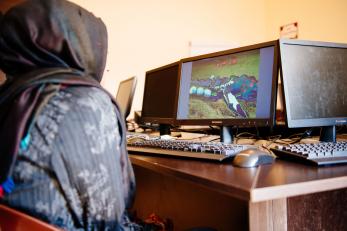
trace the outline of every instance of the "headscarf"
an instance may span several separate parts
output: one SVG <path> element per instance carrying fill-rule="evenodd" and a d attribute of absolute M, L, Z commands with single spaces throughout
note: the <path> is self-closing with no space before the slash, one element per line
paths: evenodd
<path fill-rule="evenodd" d="M 0 22 L 0 68 L 7 74 L 7 81 L 0 89 L 0 184 L 10 176 L 19 148 L 20 142 L 34 118 L 35 110 L 45 104 L 54 93 L 50 84 L 57 86 L 75 85 L 92 86 L 101 88 L 100 83 L 105 66 L 107 50 L 107 29 L 101 20 L 82 8 L 70 2 L 63 0 L 28 0 L 23 3 L 15 6 L 4 14 Z M 124 133 L 124 124 L 120 121 L 121 127 Z M 116 110 L 119 117 L 119 110 Z"/>

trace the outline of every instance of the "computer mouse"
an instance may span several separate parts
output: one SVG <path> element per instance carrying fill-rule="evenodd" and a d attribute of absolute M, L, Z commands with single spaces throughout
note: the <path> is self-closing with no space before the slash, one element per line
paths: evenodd
<path fill-rule="evenodd" d="M 235 166 L 242 167 L 255 167 L 259 165 L 265 164 L 269 164 L 274 162 L 275 157 L 269 153 L 260 149 L 256 148 L 250 148 L 239 152 L 234 158 L 233 163 Z"/>

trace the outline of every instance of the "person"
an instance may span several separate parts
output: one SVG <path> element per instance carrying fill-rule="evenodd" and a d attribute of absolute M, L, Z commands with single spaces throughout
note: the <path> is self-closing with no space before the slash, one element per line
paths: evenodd
<path fill-rule="evenodd" d="M 107 49 L 107 31 L 102 21 L 91 13 L 73 3 L 63 0 L 28 0 L 13 7 L 3 14 L 0 24 L 0 68 L 6 75 L 6 83 L 0 87 L 0 193 L 2 203 L 66 230 L 126 230 L 133 229 L 127 215 L 127 210 L 131 205 L 135 190 L 135 182 L 133 170 L 126 150 L 124 121 L 114 100 L 100 85 L 105 66 Z"/>

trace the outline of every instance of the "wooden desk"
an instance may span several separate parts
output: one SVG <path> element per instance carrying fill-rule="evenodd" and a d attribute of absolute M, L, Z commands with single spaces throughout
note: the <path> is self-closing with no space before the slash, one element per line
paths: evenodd
<path fill-rule="evenodd" d="M 277 160 L 273 165 L 264 165 L 257 168 L 240 168 L 232 166 L 230 162 L 224 163 L 219 163 L 194 160 L 152 156 L 130 155 L 135 171 L 137 183 L 137 193 L 134 208 L 139 216 L 143 218 L 154 212 L 164 218 L 173 219 L 175 230 L 184 230 L 196 226 L 212 227 L 218 230 L 347 230 L 347 165 L 319 167 L 303 165 L 299 163 Z"/>

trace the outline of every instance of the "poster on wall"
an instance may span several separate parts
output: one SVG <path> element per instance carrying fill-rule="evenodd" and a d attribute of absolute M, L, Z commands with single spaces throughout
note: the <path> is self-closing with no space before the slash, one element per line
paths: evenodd
<path fill-rule="evenodd" d="M 280 38 L 281 38 L 298 39 L 298 22 L 292 22 L 294 23 L 285 24 L 287 25 L 280 26 Z"/>

